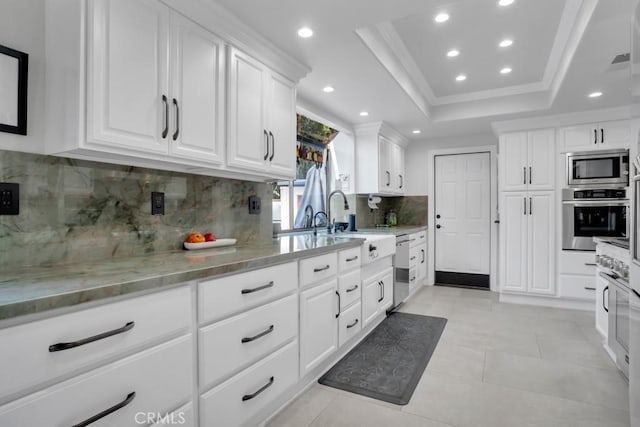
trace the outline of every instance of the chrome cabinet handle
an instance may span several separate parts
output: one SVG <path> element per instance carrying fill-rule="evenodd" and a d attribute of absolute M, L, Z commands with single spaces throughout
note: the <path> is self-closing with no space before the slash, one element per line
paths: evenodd
<path fill-rule="evenodd" d="M 354 291 L 358 289 L 358 285 L 354 285 L 352 288 L 346 289 L 346 292 L 349 293 Z"/>
<path fill-rule="evenodd" d="M 337 291 L 335 291 L 335 292 L 338 297 L 338 311 L 336 315 L 335 314 L 335 318 L 338 318 L 340 314 L 341 304 L 341 297 L 339 292 Z"/>
<path fill-rule="evenodd" d="M 530 196 L 529 201 L 529 215 L 532 215 L 532 199 Z"/>
<path fill-rule="evenodd" d="M 180 131 L 179 130 L 179 108 L 177 100 L 174 97 L 173 99 L 173 103 L 176 109 L 176 129 L 174 134 L 173 135 L 173 139 L 174 141 L 177 140 Z"/>
<path fill-rule="evenodd" d="M 325 267 L 318 268 L 314 268 L 313 272 L 315 273 L 318 272 L 324 271 L 329 269 L 330 267 L 330 265 L 326 265 Z"/>
<path fill-rule="evenodd" d="M 380 286 L 380 293 L 381 297 L 377 300 L 378 303 L 382 301 L 384 299 L 382 295 L 383 290 L 382 286 L 383 286 L 381 281 L 378 281 L 378 285 Z"/>
<path fill-rule="evenodd" d="M 270 281 L 270 282 L 262 286 L 256 287 L 257 288 L 246 289 L 246 288 L 241 290 L 241 294 L 248 294 L 266 289 L 270 288 L 274 286 L 274 281 Z"/>
<path fill-rule="evenodd" d="M 350 262 L 354 261 L 358 259 L 358 256 L 354 256 L 354 257 L 346 259 L 346 262 Z"/>
<path fill-rule="evenodd" d="M 357 325 L 359 320 L 357 319 L 355 319 L 353 323 L 347 325 L 346 328 L 349 329 Z"/>
<path fill-rule="evenodd" d="M 263 133 L 265 138 L 266 151 L 264 156 L 263 159 L 264 160 L 266 161 L 269 155 L 269 137 L 266 130 L 263 129 Z"/>
<path fill-rule="evenodd" d="M 168 105 L 168 101 L 166 95 L 162 94 L 162 101 L 164 105 L 164 129 L 162 132 L 162 137 L 163 139 L 167 137 L 168 131 L 168 117 L 169 113 L 168 109 L 169 109 Z"/>
<path fill-rule="evenodd" d="M 604 130 L 605 129 L 601 128 L 601 143 L 604 143 Z"/>
<path fill-rule="evenodd" d="M 274 331 L 274 325 L 270 325 L 270 327 L 264 331 L 254 336 L 250 337 L 246 337 L 241 339 L 241 343 L 246 343 L 254 341 Z"/>
<path fill-rule="evenodd" d="M 597 266 L 597 264 L 595 263 L 584 263 L 585 266 Z"/>
<path fill-rule="evenodd" d="M 242 397 L 242 401 L 246 401 L 250 400 L 254 398 L 260 394 L 268 388 L 274 383 L 274 378 L 275 377 L 271 376 L 268 383 L 263 386 L 255 392 L 250 394 L 245 395 Z"/>
<path fill-rule="evenodd" d="M 605 310 L 608 314 L 609 310 L 607 306 L 605 306 L 605 301 L 607 301 L 607 298 L 605 298 L 605 293 L 609 290 L 609 286 L 606 286 L 603 290 L 603 294 L 602 305 L 604 310 Z"/>
<path fill-rule="evenodd" d="M 523 167 L 523 184 L 526 185 L 526 167 Z"/>
<path fill-rule="evenodd" d="M 272 161 L 274 157 L 275 153 L 275 138 L 272 132 L 270 131 L 269 130 L 269 135 L 271 138 L 271 144 L 272 148 L 271 151 L 271 155 L 269 159 L 269 161 Z"/>
<path fill-rule="evenodd" d="M 533 167 L 529 166 L 529 184 L 532 184 L 532 168 Z"/>
<path fill-rule="evenodd" d="M 523 211 L 523 213 L 524 215 L 528 214 L 526 212 L 526 197 L 523 197 L 524 206 Z"/>
<path fill-rule="evenodd" d="M 85 420 L 80 423 L 74 425 L 71 427 L 85 427 L 114 412 L 126 406 L 132 402 L 136 395 L 136 391 L 129 393 L 123 401 Z"/>
<path fill-rule="evenodd" d="M 596 289 L 597 288 L 585 286 L 584 289 L 586 290 L 595 291 Z"/>
<path fill-rule="evenodd" d="M 594 129 L 594 144 L 597 144 L 598 141 L 596 140 L 598 140 L 597 135 L 597 129 Z"/>
<path fill-rule="evenodd" d="M 49 352 L 56 352 L 65 350 L 77 347 L 84 345 L 116 335 L 126 332 L 130 330 L 135 326 L 135 321 L 127 322 L 123 327 L 115 329 L 87 338 L 71 342 L 67 342 L 57 343 L 49 346 Z"/>

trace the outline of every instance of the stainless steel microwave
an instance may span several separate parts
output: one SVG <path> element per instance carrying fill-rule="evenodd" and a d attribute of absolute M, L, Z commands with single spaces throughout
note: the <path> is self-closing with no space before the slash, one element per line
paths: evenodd
<path fill-rule="evenodd" d="M 598 151 L 573 153 L 567 153 L 567 183 L 569 187 L 580 188 L 598 186 L 607 186 L 611 185 L 619 187 L 625 187 L 629 185 L 629 149 L 622 150 Z"/>

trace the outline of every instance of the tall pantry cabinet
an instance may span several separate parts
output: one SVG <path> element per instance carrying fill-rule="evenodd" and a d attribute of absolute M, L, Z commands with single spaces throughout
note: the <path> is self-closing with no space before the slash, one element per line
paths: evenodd
<path fill-rule="evenodd" d="M 555 140 L 553 128 L 523 132 L 506 133 L 500 136 L 499 147 L 499 200 L 500 222 L 499 279 L 501 292 L 537 295 L 555 295 L 555 230 Z"/>

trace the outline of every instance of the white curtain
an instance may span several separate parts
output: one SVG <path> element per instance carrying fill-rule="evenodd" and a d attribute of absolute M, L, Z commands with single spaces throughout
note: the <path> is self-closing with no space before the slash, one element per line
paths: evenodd
<path fill-rule="evenodd" d="M 313 223 L 313 218 L 316 213 L 321 211 L 326 212 L 325 206 L 326 192 L 326 171 L 324 163 L 321 167 L 312 167 L 307 173 L 305 187 L 299 208 L 294 223 L 294 228 L 309 228 Z M 326 224 L 325 215 L 318 215 L 316 225 Z"/>

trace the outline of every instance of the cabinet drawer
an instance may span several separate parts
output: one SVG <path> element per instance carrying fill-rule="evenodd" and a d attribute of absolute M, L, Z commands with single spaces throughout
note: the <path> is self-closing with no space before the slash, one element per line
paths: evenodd
<path fill-rule="evenodd" d="M 179 288 L 91 308 L 51 318 L 0 330 L 0 342 L 12 344 L 2 346 L 3 361 L 0 365 L 0 398 L 70 373 L 77 372 L 83 368 L 146 344 L 158 342 L 161 338 L 187 330 L 190 324 L 190 290 L 187 285 Z M 112 330 L 114 335 L 100 339 L 75 347 L 57 351 L 49 347 L 55 344 L 70 343 L 93 337 Z"/>
<path fill-rule="evenodd" d="M 338 335 L 339 339 L 339 346 L 341 346 L 348 341 L 360 331 L 362 327 L 361 303 L 359 302 L 340 314 L 338 325 L 339 325 L 339 331 Z"/>
<path fill-rule="evenodd" d="M 215 388 L 202 395 L 200 402 L 200 426 L 222 426 L 229 427 L 242 425 L 248 421 L 298 380 L 298 342 L 294 341 L 276 352 Z"/>
<path fill-rule="evenodd" d="M 412 268 L 417 266 L 421 261 L 423 257 L 422 254 L 422 247 L 418 246 L 413 246 L 410 248 L 409 255 L 409 268 Z"/>
<path fill-rule="evenodd" d="M 289 263 L 216 279 L 203 281 L 198 284 L 198 317 L 201 324 L 226 317 L 235 313 L 254 307 L 282 296 L 297 289 L 297 266 L 296 262 Z"/>
<path fill-rule="evenodd" d="M 0 425 L 5 427 L 44 426 L 60 427 L 78 424 L 130 398 L 130 403 L 105 416 L 98 423 L 103 426 L 137 426 L 136 416 L 141 417 L 149 413 L 165 414 L 188 401 L 192 393 L 193 382 L 192 357 L 193 339 L 189 335 L 165 343 L 28 396 L 0 407 Z M 136 395 L 131 399 L 133 391 Z"/>
<path fill-rule="evenodd" d="M 200 341 L 200 377 L 201 389 L 207 389 L 221 379 L 228 376 L 238 369 L 250 365 L 287 341 L 297 336 L 298 330 L 298 299 L 296 294 L 222 321 L 201 329 L 199 333 Z"/>
<path fill-rule="evenodd" d="M 340 308 L 341 310 L 353 303 L 355 301 L 360 299 L 361 295 L 361 279 L 360 268 L 354 271 L 343 275 L 338 279 L 338 291 L 340 295 Z"/>
<path fill-rule="evenodd" d="M 559 286 L 559 296 L 562 297 L 575 299 L 590 300 L 595 301 L 596 297 L 596 279 L 595 275 L 591 276 L 564 275 L 560 275 Z"/>
<path fill-rule="evenodd" d="M 595 276 L 596 272 L 595 257 L 595 252 L 569 251 L 562 251 L 560 257 L 559 268 L 561 273 L 581 275 L 591 275 Z"/>
<path fill-rule="evenodd" d="M 361 264 L 362 258 L 361 260 L 362 247 L 357 247 L 351 249 L 345 250 L 338 252 L 338 271 L 344 271 L 355 268 L 359 268 Z"/>
<path fill-rule="evenodd" d="M 337 257 L 336 252 L 332 253 L 305 259 L 300 261 L 300 286 L 306 286 L 324 279 L 335 275 L 337 271 Z"/>
<path fill-rule="evenodd" d="M 409 238 L 410 240 L 410 245 L 411 247 L 419 245 L 426 243 L 426 230 L 410 234 Z"/>

